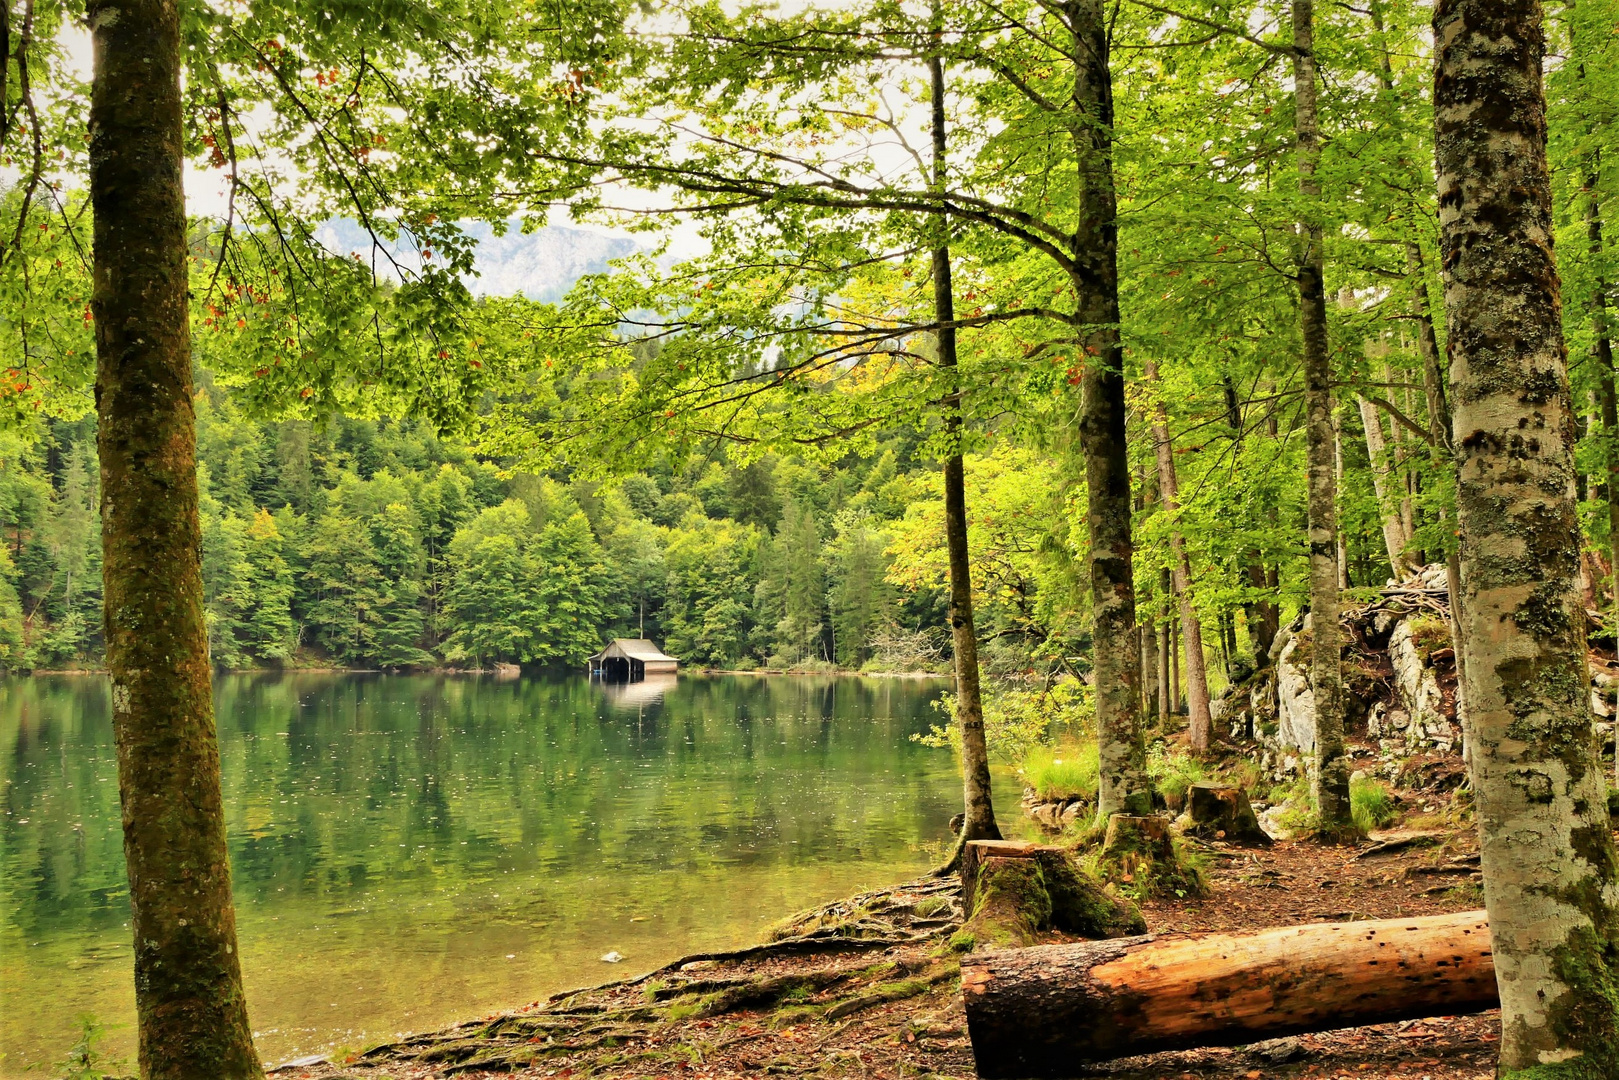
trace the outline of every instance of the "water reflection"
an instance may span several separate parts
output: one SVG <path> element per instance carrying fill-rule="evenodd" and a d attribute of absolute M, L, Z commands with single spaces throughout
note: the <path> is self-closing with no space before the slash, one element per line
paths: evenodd
<path fill-rule="evenodd" d="M 888 882 L 928 865 L 960 800 L 952 757 L 908 740 L 933 720 L 937 681 L 683 676 L 666 684 L 604 687 L 579 677 L 558 680 L 300 674 L 221 678 L 217 692 L 226 806 L 251 1017 L 270 1062 L 455 1020 L 613 974 L 598 958 L 616 949 L 638 970 L 691 950 L 745 942 L 784 913 L 862 886 Z M 76 1013 L 122 1024 L 114 1048 L 128 1054 L 133 1044 L 127 913 L 108 695 L 104 679 L 55 677 L 0 682 L 0 1071 L 9 1076 L 65 1050 Z"/>
<path fill-rule="evenodd" d="M 593 679 L 592 684 L 616 708 L 644 715 L 645 707 L 661 703 L 666 694 L 676 689 L 680 680 L 678 675 L 671 674 L 653 674 L 636 681 L 624 682 L 599 679 Z"/>

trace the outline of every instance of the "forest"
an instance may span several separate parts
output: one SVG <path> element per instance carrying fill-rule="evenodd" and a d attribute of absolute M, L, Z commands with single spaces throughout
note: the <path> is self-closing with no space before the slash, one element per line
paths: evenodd
<path fill-rule="evenodd" d="M 978 1076 L 1069 1075 L 1082 1062 L 1501 1008 L 1499 1034 L 1479 1041 L 1521 1080 L 1593 1080 L 1619 1073 L 1619 879 L 1606 755 L 1614 750 L 1619 625 L 1619 392 L 1611 337 L 1619 9 L 1605 1 L 878 0 L 794 5 L 626 0 L 178 3 L 175 0 L 0 0 L 0 670 L 104 672 L 111 691 L 144 1077 L 257 1076 L 230 882 L 213 684 L 219 672 L 577 670 L 608 636 L 650 637 L 689 666 L 730 672 L 946 673 L 939 723 L 916 739 L 953 750 L 963 784 L 949 854 L 929 879 L 833 905 L 776 929 L 777 948 L 915 947 L 856 997 L 817 996 L 860 973 L 817 967 L 635 983 L 580 1008 L 649 1043 L 674 1024 L 766 1003 L 827 1007 L 820 1023 L 947 986 Z M 1330 889 L 1323 862 L 1439 846 L 1450 867 L 1404 864 L 1381 884 L 1477 870 L 1482 912 L 1417 892 L 1381 920 L 1339 919 L 1176 944 L 1140 936 L 1210 898 L 1210 861 L 1244 838 Z M 566 1002 L 464 1046 L 458 1035 L 378 1050 L 446 1068 L 538 1069 L 545 1060 L 512 1032 L 578 1049 Z M 613 250 L 606 263 L 535 268 L 527 278 L 480 259 L 508 237 L 590 227 Z M 1004 840 L 995 766 L 1015 765 L 1049 845 Z M 1410 789 L 1431 830 L 1381 833 L 1396 814 L 1389 782 Z M 1422 992 L 1380 972 L 1374 945 L 1390 934 L 1402 966 L 1422 968 Z"/>

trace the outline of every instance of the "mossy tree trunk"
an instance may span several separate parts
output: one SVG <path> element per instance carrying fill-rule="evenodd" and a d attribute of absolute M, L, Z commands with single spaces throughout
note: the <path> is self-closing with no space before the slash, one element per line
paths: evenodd
<path fill-rule="evenodd" d="M 1502 1009 L 1502 1074 L 1530 1069 L 1539 1077 L 1595 1078 L 1619 1075 L 1619 875 L 1589 711 L 1573 450 L 1576 428 L 1567 375 L 1553 237 L 1542 70 L 1545 46 L 1541 6 L 1533 0 L 1439 0 L 1434 12 L 1436 159 L 1458 476 L 1463 649 L 1473 781 L 1478 803 L 1485 899 L 1493 935 Z"/>
<path fill-rule="evenodd" d="M 1107 25 L 1102 0 L 1072 0 L 1064 8 L 1072 35 L 1073 81 L 1070 133 L 1080 178 L 1071 284 L 1076 294 L 1084 369 L 1078 425 L 1088 490 L 1089 563 L 1093 619 L 1093 649 L 1100 770 L 1098 813 L 1103 820 L 1114 813 L 1149 813 L 1152 794 L 1147 776 L 1139 700 L 1139 656 L 1136 648 L 1130 477 L 1126 433 L 1126 394 L 1119 335 L 1116 200 L 1111 160 L 1113 109 Z"/>
<path fill-rule="evenodd" d="M 241 978 L 225 831 L 203 607 L 187 293 L 188 259 L 184 195 L 179 17 L 176 0 L 91 1 L 87 13 L 94 44 L 89 160 L 94 226 L 93 309 L 97 356 L 96 394 L 102 499 L 106 652 L 111 679 L 125 850 L 131 900 L 140 1072 L 149 1080 L 256 1077 L 263 1075 L 252 1042 Z"/>
<path fill-rule="evenodd" d="M 1319 158 L 1318 75 L 1314 51 L 1313 0 L 1294 0 L 1292 8 L 1295 122 L 1300 189 L 1305 214 L 1298 230 L 1296 263 L 1305 391 L 1308 474 L 1307 512 L 1308 518 L 1310 605 L 1312 616 L 1312 680 L 1316 717 L 1315 797 L 1323 834 L 1329 837 L 1353 832 L 1349 795 L 1349 764 L 1344 743 L 1339 612 L 1339 567 L 1336 502 L 1337 439 L 1333 417 L 1332 366 L 1329 350 L 1324 267 L 1323 231 L 1315 207 L 1322 191 L 1316 173 Z"/>
<path fill-rule="evenodd" d="M 973 606 L 964 484 L 964 463 L 959 441 L 963 425 L 960 383 L 952 383 L 944 404 L 945 426 L 954 443 L 944 464 L 945 520 L 949 581 L 949 613 L 953 644 L 957 721 L 961 730 L 964 795 L 964 818 L 959 840 L 1001 839 L 992 803 Z M 932 255 L 938 361 L 949 377 L 955 378 L 957 363 L 957 333 L 954 325 L 953 292 L 947 221 L 942 213 L 935 219 L 941 238 Z M 940 57 L 930 58 L 934 185 L 940 190 L 945 189 L 947 142 L 944 73 Z"/>
<path fill-rule="evenodd" d="M 1171 561 L 1171 582 L 1181 624 L 1189 719 L 1188 726 L 1190 746 L 1196 753 L 1208 751 L 1212 723 L 1201 626 L 1196 609 L 1189 557 L 1183 533 L 1176 522 L 1170 529 Z M 1154 443 L 1162 510 L 1169 515 L 1178 514 L 1178 482 L 1165 407 L 1160 399 L 1154 409 L 1151 432 Z M 1156 363 L 1148 360 L 1145 372 L 1148 381 L 1155 384 L 1159 381 Z"/>

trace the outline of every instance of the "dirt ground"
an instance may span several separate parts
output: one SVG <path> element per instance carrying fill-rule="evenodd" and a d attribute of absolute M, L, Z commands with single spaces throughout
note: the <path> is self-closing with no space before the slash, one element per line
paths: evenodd
<path fill-rule="evenodd" d="M 466 1076 L 655 1078 L 659 1080 L 810 1076 L 875 1078 L 972 1077 L 974 1072 L 959 991 L 959 958 L 945 942 L 960 919 L 959 884 L 949 879 L 924 880 L 854 897 L 797 917 L 782 929 L 783 940 L 731 953 L 692 957 L 640 978 L 557 997 L 372 1050 L 348 1063 L 280 1070 L 282 1080 L 371 1080 Z M 1207 899 L 1144 904 L 1150 931 L 1160 935 L 1246 930 L 1285 924 L 1402 917 L 1481 908 L 1473 834 L 1465 830 L 1407 838 L 1389 846 L 1330 847 L 1308 842 L 1283 842 L 1264 849 L 1213 844 L 1205 850 L 1212 893 Z M 1075 1075 L 1126 1080 L 1348 1078 L 1401 1080 L 1483 1080 L 1492 1077 L 1499 1018 L 1493 1013 L 1351 1029 L 1236 1048 L 1153 1055 L 1075 1069 Z"/>

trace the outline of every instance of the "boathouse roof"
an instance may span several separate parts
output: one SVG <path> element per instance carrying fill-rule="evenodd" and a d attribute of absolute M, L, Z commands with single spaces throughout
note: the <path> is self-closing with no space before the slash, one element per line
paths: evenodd
<path fill-rule="evenodd" d="M 588 659 L 594 663 L 608 658 L 617 657 L 652 662 L 662 661 L 671 662 L 678 662 L 677 658 L 665 654 L 649 639 L 616 638 L 610 641 L 603 650 Z"/>

